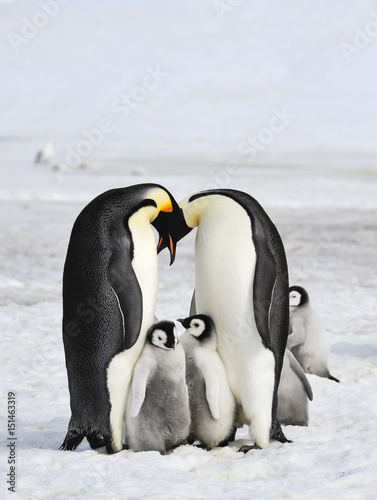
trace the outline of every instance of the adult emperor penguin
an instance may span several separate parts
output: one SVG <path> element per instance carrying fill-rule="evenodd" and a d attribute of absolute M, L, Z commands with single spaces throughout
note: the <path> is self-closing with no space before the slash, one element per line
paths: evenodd
<path fill-rule="evenodd" d="M 217 351 L 217 337 L 214 323 L 209 316 L 200 314 L 179 320 L 186 330 L 180 337 L 180 341 L 184 349 L 186 358 L 186 381 L 189 393 L 190 412 L 191 418 L 190 433 L 188 441 L 191 445 L 195 440 L 199 440 L 209 449 L 224 443 L 233 434 L 235 415 L 235 400 L 228 383 L 223 363 Z"/>
<path fill-rule="evenodd" d="M 276 227 L 256 200 L 244 192 L 227 189 L 218 189 L 201 192 L 185 198 L 180 204 L 187 225 L 191 228 L 197 227 L 195 250 L 195 296 L 193 309 L 198 313 L 210 316 L 215 323 L 218 339 L 218 351 L 224 363 L 230 388 L 242 409 L 254 440 L 254 446 L 243 447 L 242 452 L 254 448 L 264 448 L 268 446 L 270 437 L 281 442 L 287 441 L 277 420 L 277 393 L 289 326 L 288 283 L 288 273 L 284 248 Z"/>
<path fill-rule="evenodd" d="M 326 332 L 319 318 L 311 306 L 308 293 L 302 286 L 291 286 L 289 290 L 290 318 L 290 333 L 288 337 L 287 346 L 290 349 L 305 372 L 317 375 L 338 382 L 340 381 L 331 375 L 328 368 L 329 354 Z"/>
<path fill-rule="evenodd" d="M 175 324 L 170 321 L 159 321 L 150 327 L 147 336 L 147 342 L 135 366 L 127 405 L 126 418 L 126 432 L 127 442 L 130 448 L 135 451 L 158 451 L 162 454 L 185 442 L 189 432 L 190 420 L 188 393 L 185 378 L 185 355 L 182 347 L 178 342 Z"/>
<path fill-rule="evenodd" d="M 157 287 L 157 261 L 156 242 L 151 224 L 160 232 L 160 246 L 168 246 L 171 254 L 171 264 L 174 259 L 176 242 L 174 232 L 177 221 L 182 215 L 177 203 L 166 189 L 156 184 L 142 184 L 108 191 L 95 198 L 81 212 L 74 223 L 66 256 L 63 279 L 63 335 L 70 396 L 71 416 L 66 436 L 60 450 L 74 450 L 86 435 L 92 449 L 106 444 L 108 454 L 122 449 L 123 424 L 126 401 L 132 370 L 145 342 L 147 330 L 154 321 Z"/>
<path fill-rule="evenodd" d="M 283 366 L 278 391 L 278 404 L 277 415 L 280 423 L 286 425 L 290 425 L 307 426 L 309 421 L 308 412 L 308 400 L 313 401 L 313 396 L 310 384 L 302 368 L 290 351 L 286 348 L 285 352 Z"/>

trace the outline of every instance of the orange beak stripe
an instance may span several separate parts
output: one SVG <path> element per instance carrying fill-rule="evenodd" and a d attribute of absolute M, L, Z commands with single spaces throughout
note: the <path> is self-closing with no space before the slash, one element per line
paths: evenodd
<path fill-rule="evenodd" d="M 169 233 L 169 240 L 170 250 L 171 254 L 173 254 L 174 248 L 173 241 Z"/>
<path fill-rule="evenodd" d="M 168 202 L 160 208 L 160 211 L 165 212 L 171 212 L 173 211 L 173 207 L 171 202 L 169 199 L 169 202 Z"/>
<path fill-rule="evenodd" d="M 163 239 L 164 238 L 160 237 L 157 248 L 157 252 L 159 250 L 163 241 Z"/>

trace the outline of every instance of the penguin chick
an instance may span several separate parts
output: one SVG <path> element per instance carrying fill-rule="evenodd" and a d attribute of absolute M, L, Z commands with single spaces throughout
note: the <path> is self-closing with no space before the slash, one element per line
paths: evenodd
<path fill-rule="evenodd" d="M 185 442 L 189 432 L 190 422 L 188 394 L 185 378 L 185 355 L 182 347 L 178 342 L 175 325 L 172 321 L 161 321 L 152 325 L 148 331 L 146 343 L 134 369 L 130 393 L 127 404 L 126 417 L 126 435 L 129 448 L 135 451 L 158 451 L 162 454 L 175 447 Z"/>
<path fill-rule="evenodd" d="M 278 391 L 278 401 L 277 416 L 280 423 L 284 425 L 290 425 L 307 426 L 309 421 L 308 414 L 308 398 L 311 402 L 313 398 L 311 387 L 302 368 L 290 351 L 286 349 L 283 362 L 283 366 Z"/>
<path fill-rule="evenodd" d="M 46 164 L 50 163 L 53 159 L 54 155 L 54 148 L 52 143 L 51 142 L 47 142 L 43 147 L 42 149 L 38 151 L 34 160 L 34 164 Z"/>
<path fill-rule="evenodd" d="M 200 440 L 209 450 L 225 441 L 233 435 L 235 410 L 235 399 L 229 387 L 223 363 L 217 351 L 217 337 L 214 323 L 210 317 L 204 314 L 200 314 L 177 320 L 187 329 L 180 338 L 186 357 L 186 382 L 188 386 L 191 421 L 190 432 L 188 441 L 191 445 L 195 440 Z"/>
<path fill-rule="evenodd" d="M 329 379 L 338 382 L 340 381 L 331 375 L 328 368 L 329 350 L 327 341 L 326 332 L 317 315 L 311 306 L 308 294 L 306 290 L 299 286 L 290 286 L 289 291 L 290 319 L 290 333 L 288 337 L 287 344 L 288 349 L 292 352 L 305 372 Z"/>

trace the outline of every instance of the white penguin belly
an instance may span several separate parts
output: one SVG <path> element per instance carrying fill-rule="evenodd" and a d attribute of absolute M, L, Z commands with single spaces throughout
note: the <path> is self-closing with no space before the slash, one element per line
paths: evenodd
<path fill-rule="evenodd" d="M 225 364 L 230 386 L 238 400 L 240 396 L 239 379 L 245 363 L 250 363 L 250 356 L 257 353 L 262 346 L 260 337 L 255 325 L 253 303 L 253 283 L 256 259 L 255 249 L 252 241 L 250 220 L 245 211 L 231 199 L 218 195 L 216 202 L 210 205 L 201 219 L 196 238 L 196 304 L 198 313 L 204 313 L 209 315 L 215 323 L 218 337 L 218 350 Z"/>
<path fill-rule="evenodd" d="M 107 378 L 111 404 L 110 421 L 113 434 L 114 446 L 116 450 L 122 449 L 123 426 L 124 415 L 133 368 L 145 344 L 147 330 L 154 321 L 156 304 L 158 269 L 158 265 L 156 249 L 156 241 L 150 224 L 146 222 L 141 209 L 129 219 L 129 225 L 132 235 L 134 247 L 134 257 L 132 261 L 132 265 L 142 292 L 143 308 L 143 316 L 139 338 L 133 347 L 120 353 L 113 358 L 108 367 Z"/>
<path fill-rule="evenodd" d="M 238 403 L 242 405 L 248 423 L 252 423 L 252 431 L 256 440 L 261 447 L 267 447 L 271 420 L 271 411 L 274 383 L 274 369 L 275 363 L 273 353 L 264 347 L 255 322 L 253 300 L 253 284 L 257 257 L 252 239 L 251 221 L 245 210 L 239 204 L 224 196 L 218 196 L 216 202 L 211 201 L 201 218 L 196 239 L 196 302 L 197 312 L 208 314 L 214 321 L 218 337 L 218 351 L 224 363 L 230 387 Z"/>

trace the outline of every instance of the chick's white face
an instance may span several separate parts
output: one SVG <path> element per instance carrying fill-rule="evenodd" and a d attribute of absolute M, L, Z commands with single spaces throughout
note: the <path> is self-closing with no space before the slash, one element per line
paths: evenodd
<path fill-rule="evenodd" d="M 176 329 L 175 327 L 172 332 L 168 335 L 165 331 L 161 329 L 157 329 L 152 333 L 151 342 L 154 346 L 167 350 L 175 349 L 175 348 L 179 341 Z"/>
<path fill-rule="evenodd" d="M 165 331 L 158 329 L 153 332 L 151 340 L 151 343 L 157 347 L 163 348 L 164 349 L 168 349 L 166 346 L 167 339 L 167 335 Z"/>
<path fill-rule="evenodd" d="M 291 291 L 289 294 L 289 306 L 292 307 L 296 307 L 300 305 L 301 301 L 301 295 L 299 292 L 295 291 Z"/>
<path fill-rule="evenodd" d="M 204 332 L 205 328 L 205 324 L 203 320 L 196 318 L 195 318 L 191 320 L 189 329 L 187 329 L 187 332 L 196 337 L 199 337 Z"/>

